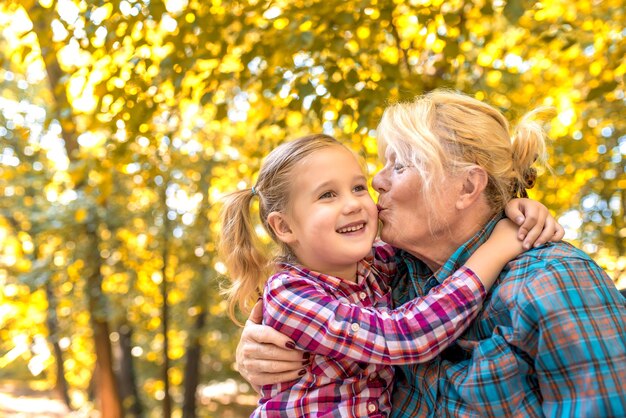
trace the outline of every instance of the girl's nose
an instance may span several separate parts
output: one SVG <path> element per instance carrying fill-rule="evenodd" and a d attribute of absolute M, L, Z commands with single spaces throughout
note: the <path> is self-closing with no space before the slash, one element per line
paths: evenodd
<path fill-rule="evenodd" d="M 359 211 L 363 208 L 362 204 L 358 197 L 350 195 L 346 200 L 344 206 L 344 211 L 347 213 L 351 213 Z"/>

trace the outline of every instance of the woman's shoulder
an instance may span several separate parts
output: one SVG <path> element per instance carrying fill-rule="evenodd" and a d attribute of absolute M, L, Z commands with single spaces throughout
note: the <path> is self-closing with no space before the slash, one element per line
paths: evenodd
<path fill-rule="evenodd" d="M 597 298 L 603 299 L 608 288 L 615 287 L 613 281 L 600 266 L 586 253 L 566 242 L 559 242 L 546 244 L 536 249 L 532 249 L 522 254 L 510 263 L 507 269 L 501 277 L 498 292 L 505 300 L 514 301 L 520 305 L 535 304 L 542 304 L 547 309 L 553 309 L 562 304 L 567 304 L 574 300 L 584 300 L 588 302 Z"/>

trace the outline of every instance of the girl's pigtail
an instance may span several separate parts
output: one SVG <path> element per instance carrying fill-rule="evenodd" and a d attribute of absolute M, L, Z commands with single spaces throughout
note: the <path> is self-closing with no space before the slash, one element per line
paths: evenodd
<path fill-rule="evenodd" d="M 237 307 L 243 314 L 248 314 L 262 292 L 263 287 L 268 275 L 268 258 L 256 233 L 251 214 L 251 203 L 257 192 L 253 188 L 235 192 L 226 196 L 221 212 L 222 231 L 219 246 L 220 257 L 227 267 L 230 284 L 222 291 L 227 297 L 229 305 L 228 314 L 234 322 L 241 325 L 236 316 Z"/>

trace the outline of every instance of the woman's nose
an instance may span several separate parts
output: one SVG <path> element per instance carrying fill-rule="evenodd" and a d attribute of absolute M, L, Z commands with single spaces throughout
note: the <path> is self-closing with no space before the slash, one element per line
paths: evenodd
<path fill-rule="evenodd" d="M 372 183 L 372 187 L 379 193 L 386 191 L 385 185 L 386 183 L 385 179 L 384 174 L 385 169 L 383 169 L 377 173 L 373 178 Z"/>

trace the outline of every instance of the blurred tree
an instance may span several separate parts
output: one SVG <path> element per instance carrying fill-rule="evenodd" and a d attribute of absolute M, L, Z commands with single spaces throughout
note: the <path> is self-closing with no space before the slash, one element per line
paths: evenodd
<path fill-rule="evenodd" d="M 0 238 L 0 295 L 4 308 L 0 309 L 0 370 L 15 362 L 14 355 L 25 355 L 34 371 L 44 369 L 75 407 L 85 402 L 91 378 L 102 416 L 139 416 L 159 410 L 165 416 L 180 408 L 185 418 L 208 412 L 195 404 L 199 383 L 236 376 L 231 366 L 238 332 L 226 317 L 216 278 L 225 271 L 214 255 L 219 229 L 216 201 L 227 191 L 252 184 L 262 157 L 280 141 L 305 133 L 322 131 L 336 136 L 364 155 L 372 171 L 377 167 L 375 128 L 386 104 L 441 87 L 461 90 L 492 103 L 514 120 L 537 105 L 554 106 L 557 115 L 549 121 L 553 175 L 540 182 L 533 194 L 561 216 L 571 239 L 593 255 L 617 280 L 625 275 L 626 136 L 624 119 L 625 13 L 621 0 L 595 2 L 552 0 L 465 1 L 337 1 L 125 0 L 101 1 L 65 0 L 8 0 L 0 5 Z M 18 335 L 33 340 L 47 334 L 54 355 L 30 355 Z M 33 308 L 44 317 L 16 315 Z M 26 300 L 41 301 L 29 309 Z"/>

